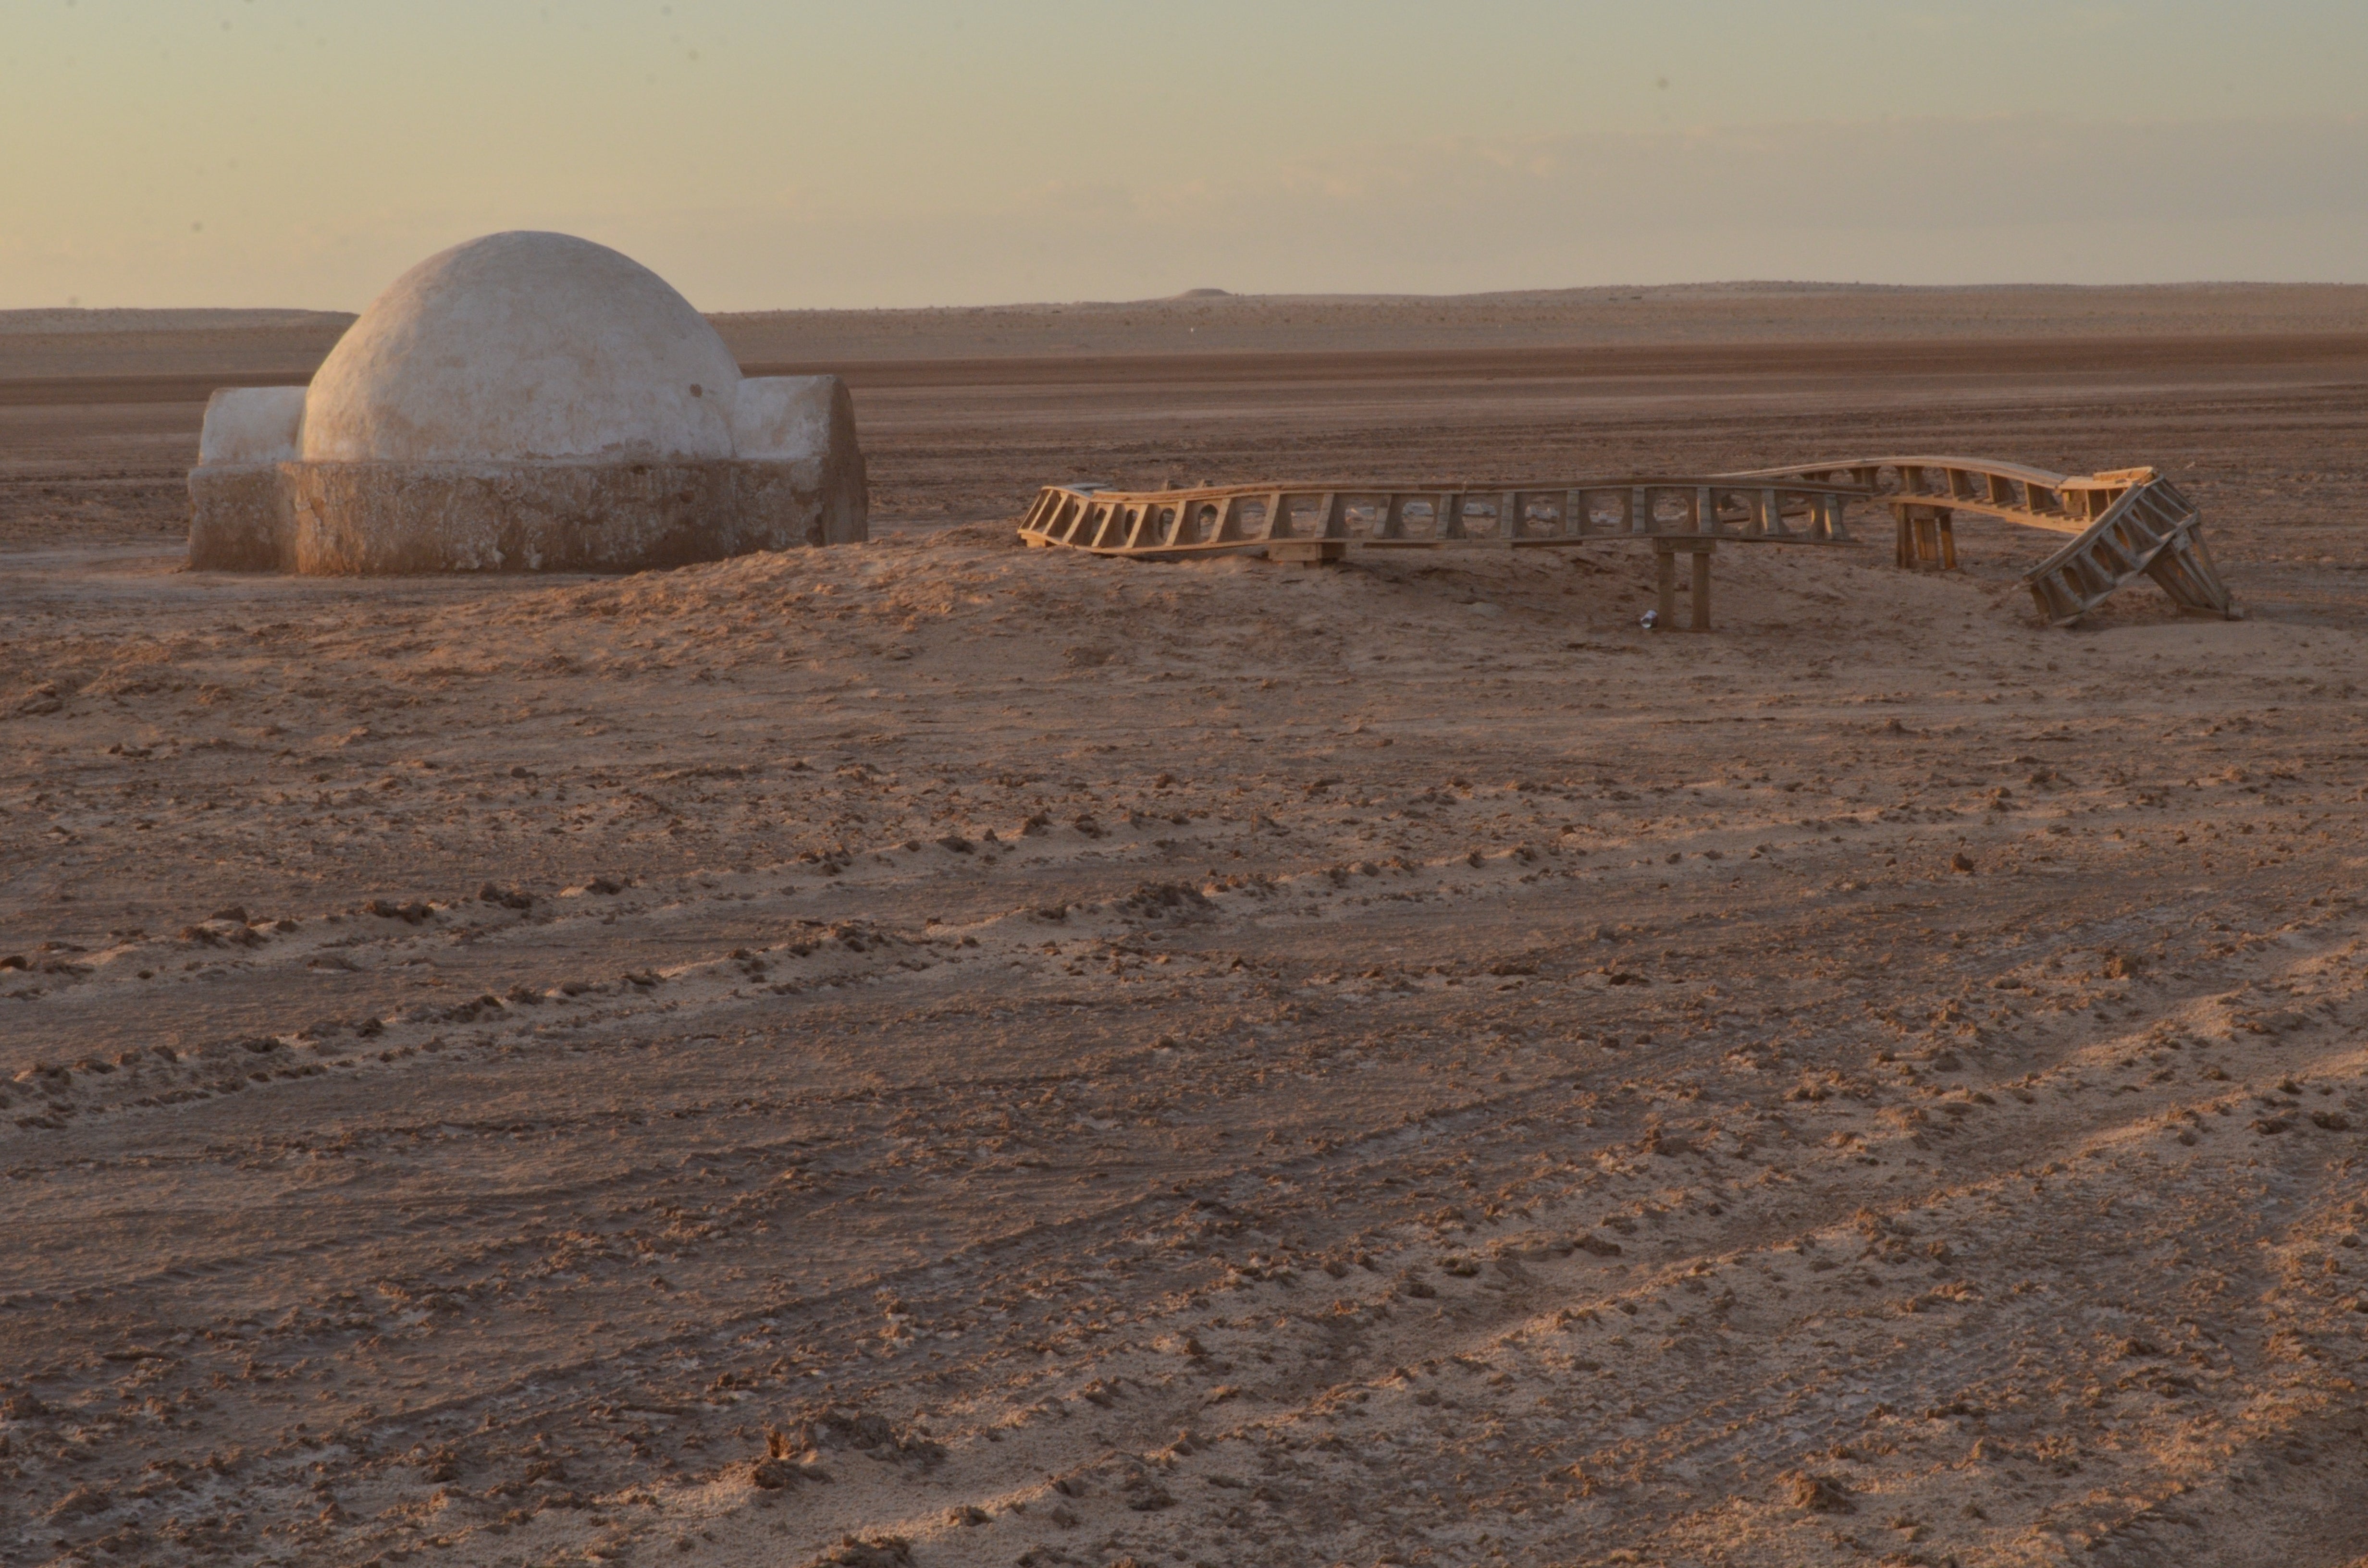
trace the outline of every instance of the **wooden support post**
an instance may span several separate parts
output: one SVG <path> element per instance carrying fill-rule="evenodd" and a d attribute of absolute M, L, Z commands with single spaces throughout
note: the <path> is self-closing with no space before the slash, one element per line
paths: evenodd
<path fill-rule="evenodd" d="M 1679 630 L 1676 619 L 1678 584 L 1676 560 L 1681 553 L 1691 557 L 1690 619 L 1684 630 L 1705 632 L 1711 629 L 1710 596 L 1711 557 L 1717 545 L 1713 539 L 1664 536 L 1655 538 L 1657 624 L 1661 630 Z"/>
<path fill-rule="evenodd" d="M 1896 523 L 1896 563 L 1905 569 L 1954 570 L 1957 564 L 1953 539 L 1953 509 L 1896 501 L 1892 503 Z"/>

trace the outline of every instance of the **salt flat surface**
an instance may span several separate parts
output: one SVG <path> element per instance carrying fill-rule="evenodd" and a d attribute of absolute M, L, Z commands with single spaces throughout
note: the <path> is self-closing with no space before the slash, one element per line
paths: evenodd
<path fill-rule="evenodd" d="M 1935 369 L 1872 347 L 1821 360 L 1570 364 L 1510 380 L 1420 354 L 1094 378 L 1072 364 L 857 378 L 882 536 L 871 544 L 620 578 L 302 580 L 181 572 L 168 536 L 178 404 L 0 407 L 0 1562 L 2351 1562 L 2362 1553 L 2368 1054 L 2362 1044 L 2362 386 L 2340 335 L 2312 357 L 2235 338 L 2032 373 L 2032 336 Z M 1012 548 L 1008 523 L 1037 482 L 1708 467 L 1937 447 L 2076 469 L 2156 461 L 2197 497 L 2245 622 L 2180 620 L 2143 586 L 2073 633 L 2037 628 L 2014 574 L 2055 541 L 1969 521 L 1961 574 L 1903 575 L 1874 518 L 1869 551 L 1721 551 L 1714 636 L 1642 633 L 1649 554 L 1413 556 L 1314 572 L 1239 560 L 1155 567 Z"/>

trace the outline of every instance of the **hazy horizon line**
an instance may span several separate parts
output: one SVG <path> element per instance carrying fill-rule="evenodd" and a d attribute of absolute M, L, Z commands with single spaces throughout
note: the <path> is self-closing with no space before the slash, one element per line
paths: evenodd
<path fill-rule="evenodd" d="M 2182 281 L 1896 283 L 1859 280 L 1739 278 L 1710 281 L 1638 282 L 1440 292 L 1374 290 L 1239 292 L 1208 286 L 1169 294 L 1118 299 L 1016 300 L 974 303 L 865 306 L 796 306 L 700 311 L 707 317 L 883 315 L 1136 307 L 1187 303 L 1215 307 L 1227 301 L 1362 303 L 1406 301 L 1440 303 L 1649 293 L 1709 295 L 1723 291 L 1913 294 L 1994 294 L 2025 292 L 2162 293 L 2198 290 L 2346 290 L 2368 293 L 2368 283 L 2330 280 L 2290 280 L 2202 278 Z M 357 319 L 362 311 L 260 304 L 243 305 L 93 305 L 0 307 L 0 325 L 143 316 L 218 317 L 274 316 L 291 319 Z"/>

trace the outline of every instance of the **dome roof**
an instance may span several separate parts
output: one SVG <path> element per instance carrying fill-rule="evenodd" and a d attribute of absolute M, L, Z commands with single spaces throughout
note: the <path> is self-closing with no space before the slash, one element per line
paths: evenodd
<path fill-rule="evenodd" d="M 705 459 L 733 456 L 732 417 L 740 371 L 715 330 L 666 280 L 615 250 L 568 235 L 511 231 L 472 240 L 424 260 L 393 282 L 345 334 L 315 375 L 305 401 L 301 449 L 305 460 L 467 462 L 472 460 Z"/>

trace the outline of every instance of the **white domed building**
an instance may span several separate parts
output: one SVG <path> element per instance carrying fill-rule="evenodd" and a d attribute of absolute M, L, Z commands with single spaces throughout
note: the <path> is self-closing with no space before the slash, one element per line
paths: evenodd
<path fill-rule="evenodd" d="M 719 559 L 751 551 L 866 539 L 867 485 L 848 395 L 837 376 L 745 379 L 716 331 L 664 279 L 618 252 L 569 235 L 516 231 L 482 237 L 427 258 L 395 281 L 348 329 L 306 388 L 222 389 L 210 399 L 191 486 L 191 566 L 336 574 L 473 571 L 626 571 Z"/>

